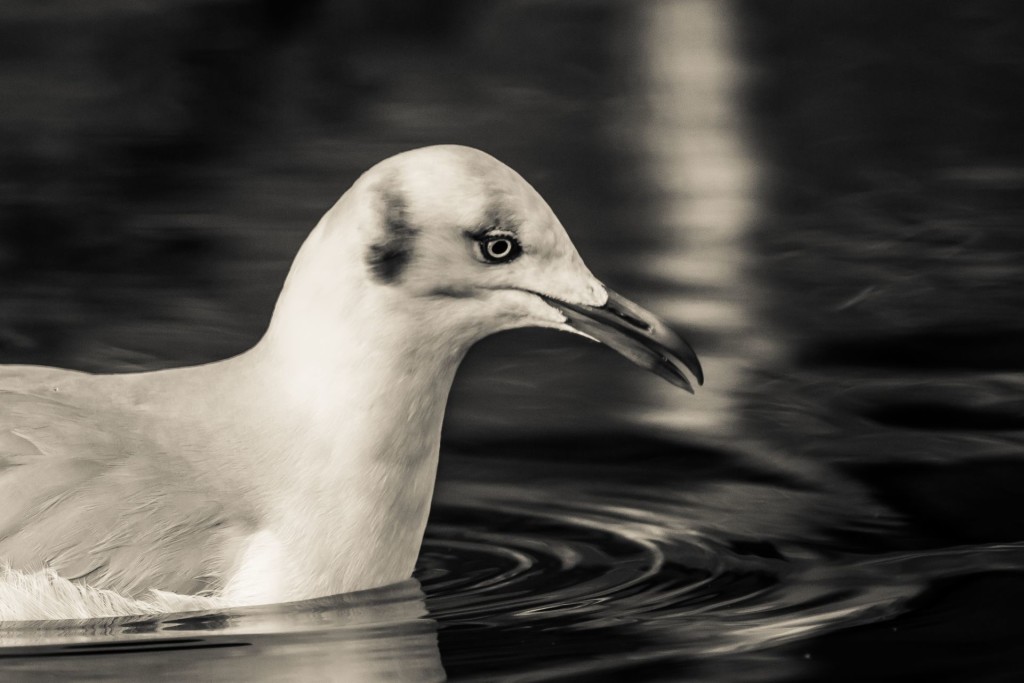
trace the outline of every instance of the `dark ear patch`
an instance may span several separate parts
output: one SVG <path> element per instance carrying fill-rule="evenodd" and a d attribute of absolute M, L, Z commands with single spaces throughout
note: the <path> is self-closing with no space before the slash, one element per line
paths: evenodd
<path fill-rule="evenodd" d="M 407 204 L 392 182 L 380 190 L 380 196 L 383 232 L 379 240 L 369 247 L 364 259 L 375 279 L 384 284 L 391 284 L 397 282 L 411 259 L 418 230 L 409 224 Z"/>

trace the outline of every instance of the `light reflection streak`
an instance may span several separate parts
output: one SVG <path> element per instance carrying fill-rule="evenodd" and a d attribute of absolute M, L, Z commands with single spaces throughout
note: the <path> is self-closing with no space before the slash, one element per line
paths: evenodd
<path fill-rule="evenodd" d="M 749 270 L 749 229 L 758 207 L 758 166 L 746 142 L 741 113 L 735 101 L 745 73 L 733 47 L 734 31 L 729 4 L 718 0 L 661 0 L 645 4 L 640 11 L 641 42 L 636 69 L 641 88 L 630 116 L 640 118 L 638 143 L 644 151 L 643 172 L 660 199 L 656 221 L 661 243 L 650 253 L 642 255 L 644 269 L 668 283 L 668 291 L 645 293 L 644 300 L 682 329 L 697 329 L 716 341 L 713 348 L 698 349 L 706 369 L 707 384 L 697 399 L 680 408 L 678 396 L 667 388 L 644 383 L 649 402 L 636 418 L 648 426 L 686 432 L 710 439 L 735 433 L 736 399 L 746 380 L 745 365 L 753 358 L 768 360 L 776 351 L 758 314 L 760 296 Z"/>

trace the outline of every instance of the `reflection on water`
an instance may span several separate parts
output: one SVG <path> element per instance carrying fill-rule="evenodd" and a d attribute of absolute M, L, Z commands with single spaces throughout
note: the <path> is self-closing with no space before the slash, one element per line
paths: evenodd
<path fill-rule="evenodd" d="M 755 359 L 766 364 L 771 350 L 770 332 L 759 317 L 760 288 L 748 264 L 752 256 L 749 234 L 758 199 L 757 175 L 759 170 L 747 144 L 737 96 L 746 71 L 733 45 L 736 40 L 731 5 L 713 0 L 664 1 L 645 3 L 638 13 L 639 36 L 635 104 L 621 127 L 636 131 L 634 144 L 641 148 L 640 171 L 656 200 L 651 229 L 658 235 L 653 248 L 633 253 L 629 266 L 658 275 L 660 284 L 642 298 L 681 328 L 696 327 L 709 339 L 702 356 L 708 382 L 698 401 L 681 410 L 679 396 L 661 387 L 649 397 L 654 404 L 642 411 L 641 423 L 708 437 L 736 434 L 737 398 L 746 381 L 745 367 Z"/>
<path fill-rule="evenodd" d="M 687 331 L 706 365 L 707 386 L 692 398 L 598 348 L 547 332 L 510 333 L 484 342 L 467 359 L 450 402 L 437 495 L 415 580 L 388 589 L 285 606 L 139 620 L 24 625 L 0 631 L 0 679 L 136 673 L 146 679 L 389 680 L 873 680 L 917 675 L 991 681 L 1015 665 L 1024 553 L 1020 524 L 1021 378 L 1020 159 L 1005 151 L 1015 129 L 998 90 L 954 79 L 964 61 L 1011 84 L 1024 57 L 1017 36 L 986 3 L 955 8 L 908 0 L 916 13 L 909 33 L 890 3 L 858 2 L 855 10 L 812 1 L 657 0 L 645 3 L 509 2 L 409 3 L 404 21 L 361 2 L 297 4 L 294 16 L 272 4 L 109 1 L 100 5 L 8 3 L 1 10 L 0 83 L 21 95 L 0 117 L 10 152 L 0 163 L 0 181 L 16 199 L 0 199 L 0 362 L 33 361 L 112 371 L 199 362 L 237 351 L 258 336 L 293 252 L 319 214 L 363 168 L 400 149 L 442 141 L 479 145 L 517 168 L 551 202 L 596 275 Z M 888 672 L 869 654 L 882 650 L 901 663 Z M 1009 136 L 973 134 L 994 120 Z"/>
<path fill-rule="evenodd" d="M 97 680 L 120 680 L 128 676 L 154 680 L 176 680 L 233 681 L 241 678 L 269 680 L 337 680 L 340 675 L 350 681 L 438 681 L 446 679 L 437 648 L 436 625 L 426 618 L 422 592 L 414 580 L 384 589 L 278 606 L 154 618 L 122 618 L 76 622 L 27 622 L 6 627 L 0 635 L 0 670 L 5 681 L 38 680 L 48 676 L 60 681 L 85 674 Z"/>

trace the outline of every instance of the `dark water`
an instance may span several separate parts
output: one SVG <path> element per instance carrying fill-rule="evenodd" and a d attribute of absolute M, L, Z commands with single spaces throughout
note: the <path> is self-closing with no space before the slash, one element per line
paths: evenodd
<path fill-rule="evenodd" d="M 415 580 L 387 589 L 291 605 L 209 614 L 20 626 L 0 634 L 0 678 L 19 679 L 380 680 L 880 681 L 889 680 L 1013 681 L 1024 675 L 1019 615 L 1024 607 L 1024 359 L 1024 150 L 1022 14 L 1013 3 L 863 3 L 669 1 L 641 3 L 514 2 L 254 3 L 10 3 L 0 10 L 3 166 L 0 170 L 0 360 L 120 371 L 198 362 L 238 351 L 257 338 L 293 253 L 318 216 L 360 171 L 391 152 L 437 141 L 479 145 L 518 169 L 549 199 L 596 275 L 687 331 L 704 360 L 708 386 L 692 398 L 599 348 L 541 331 L 509 333 L 479 344 L 460 372 L 449 409 L 436 499 Z"/>

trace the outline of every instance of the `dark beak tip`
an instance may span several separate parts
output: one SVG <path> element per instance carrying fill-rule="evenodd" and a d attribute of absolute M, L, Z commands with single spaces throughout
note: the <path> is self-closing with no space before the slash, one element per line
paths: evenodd
<path fill-rule="evenodd" d="M 681 370 L 679 373 L 683 381 L 679 386 L 691 394 L 696 394 L 693 384 L 688 377 L 683 376 Z M 690 368 L 693 373 L 697 386 L 703 387 L 704 382 L 703 374 Z"/>
<path fill-rule="evenodd" d="M 542 294 L 538 295 L 565 315 L 569 324 L 600 342 L 606 344 L 635 363 L 652 371 L 674 385 L 690 393 L 695 394 L 694 387 L 682 368 L 689 370 L 699 386 L 704 386 L 704 373 L 698 357 L 691 346 L 662 321 L 636 304 L 609 289 L 607 303 L 601 306 L 592 306 L 562 301 Z"/>

